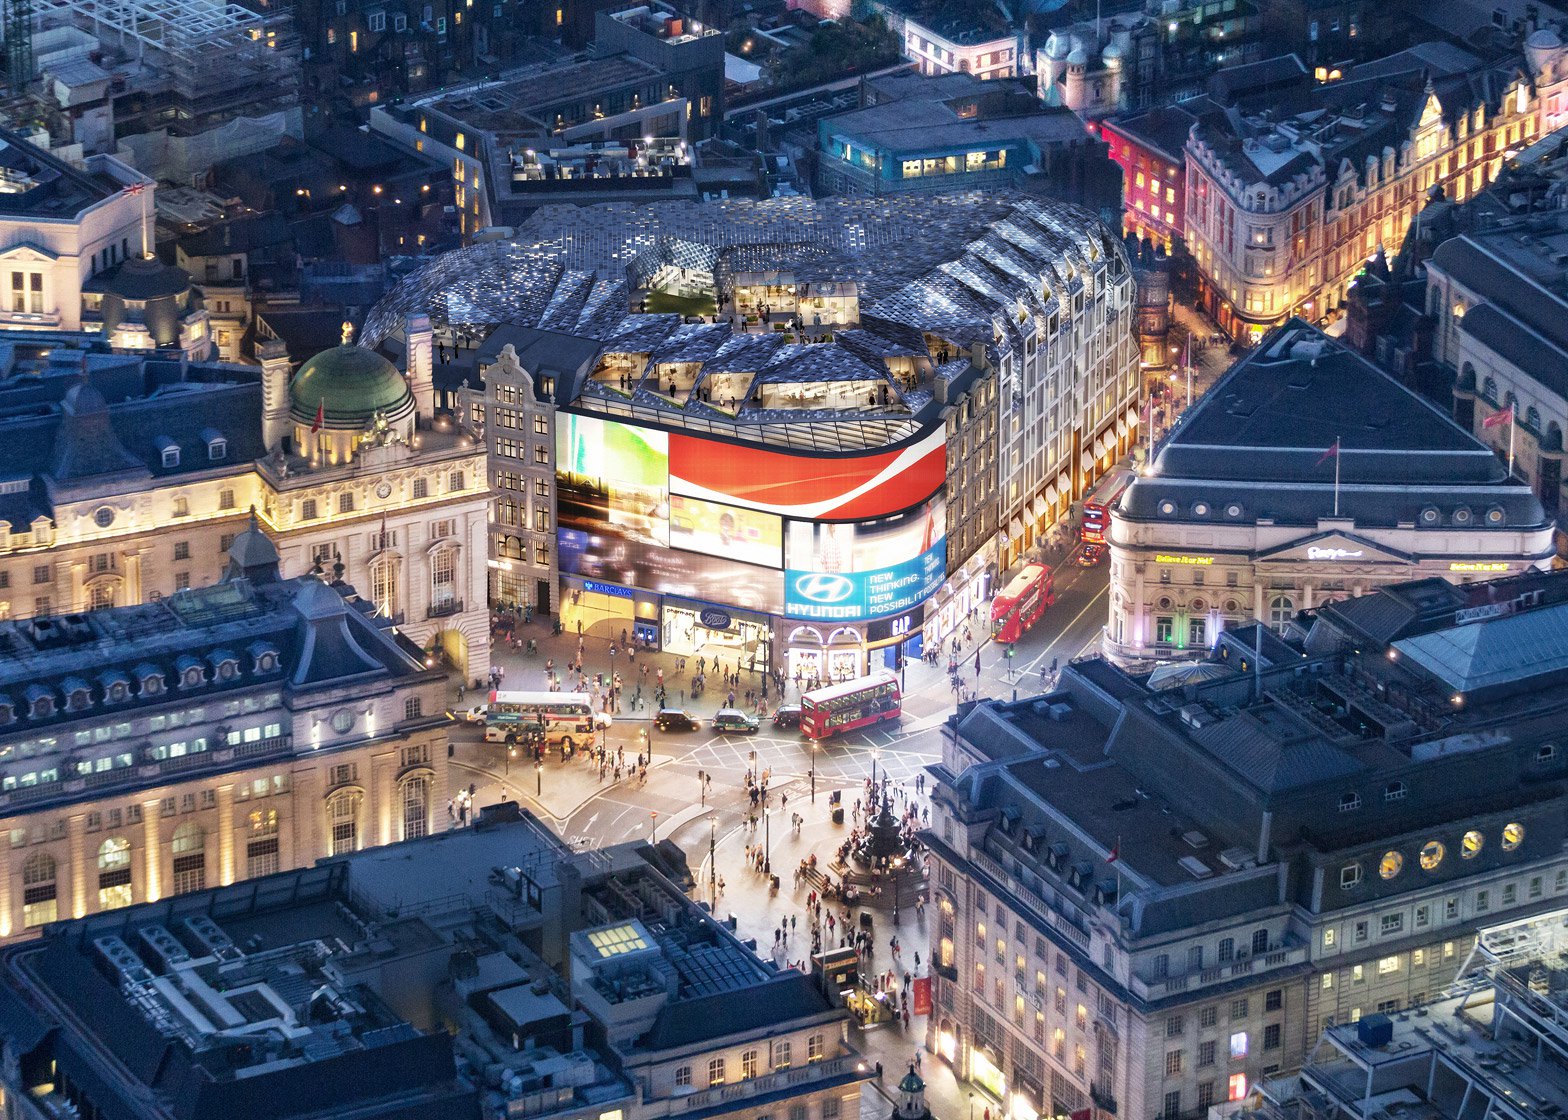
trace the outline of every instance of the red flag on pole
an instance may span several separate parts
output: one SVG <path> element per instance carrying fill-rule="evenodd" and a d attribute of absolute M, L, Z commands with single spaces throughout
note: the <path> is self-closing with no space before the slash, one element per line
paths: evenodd
<path fill-rule="evenodd" d="M 324 397 L 318 404 L 318 409 L 310 430 L 313 433 L 319 432 L 324 425 Z"/>
<path fill-rule="evenodd" d="M 1118 861 L 1119 857 L 1119 846 L 1120 840 L 1118 835 L 1117 840 L 1106 859 L 1106 863 L 1114 863 Z"/>
<path fill-rule="evenodd" d="M 1319 466 L 1330 458 L 1338 458 L 1341 448 L 1340 441 L 1337 437 L 1333 444 L 1327 449 L 1322 454 L 1314 465 Z"/>
<path fill-rule="evenodd" d="M 930 976 L 915 978 L 912 983 L 912 1014 L 917 1015 L 930 1015 L 933 1009 L 932 982 Z"/>
<path fill-rule="evenodd" d="M 1514 420 L 1514 407 L 1511 403 L 1507 408 L 1494 413 L 1483 420 L 1483 428 L 1488 429 L 1510 423 Z"/>

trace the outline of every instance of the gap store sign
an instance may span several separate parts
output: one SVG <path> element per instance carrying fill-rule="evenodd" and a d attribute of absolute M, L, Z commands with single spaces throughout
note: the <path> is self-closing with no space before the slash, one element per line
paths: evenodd
<path fill-rule="evenodd" d="M 790 618 L 825 621 L 850 621 L 881 617 L 911 610 L 924 602 L 943 584 L 946 572 L 946 551 L 944 538 L 912 560 L 892 566 L 857 572 L 826 572 L 786 568 L 785 591 L 785 615 Z"/>

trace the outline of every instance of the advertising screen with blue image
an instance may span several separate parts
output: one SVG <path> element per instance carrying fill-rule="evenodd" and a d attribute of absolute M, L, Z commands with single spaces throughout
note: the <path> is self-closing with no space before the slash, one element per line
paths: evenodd
<path fill-rule="evenodd" d="M 942 585 L 946 570 L 946 546 L 944 537 L 914 559 L 887 567 L 855 572 L 815 572 L 789 568 L 785 574 L 785 615 L 791 618 L 830 621 L 847 621 L 874 618 L 906 611 L 922 603 Z"/>

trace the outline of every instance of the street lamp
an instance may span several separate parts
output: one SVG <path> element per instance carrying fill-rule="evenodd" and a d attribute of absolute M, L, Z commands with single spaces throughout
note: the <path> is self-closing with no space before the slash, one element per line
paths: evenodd
<path fill-rule="evenodd" d="M 880 753 L 880 747 L 874 747 L 872 752 L 873 762 L 871 775 L 872 781 L 871 785 L 873 797 L 875 796 L 877 784 L 877 765 Z"/>
<path fill-rule="evenodd" d="M 536 777 L 536 799 L 542 796 L 542 760 L 536 759 L 535 763 Z"/>
<path fill-rule="evenodd" d="M 656 837 L 657 821 L 658 811 L 650 811 L 651 821 L 650 843 L 656 843 Z"/>
<path fill-rule="evenodd" d="M 771 874 L 771 835 L 770 831 L 771 809 L 765 806 L 763 810 L 765 829 L 764 860 L 763 871 L 767 874 Z"/>
<path fill-rule="evenodd" d="M 811 787 L 811 801 L 814 805 L 815 799 L 815 756 L 818 744 L 816 740 L 812 738 L 809 742 L 811 765 L 810 771 Z"/>
<path fill-rule="evenodd" d="M 515 743 L 508 745 L 506 755 L 504 775 L 509 776 L 510 762 L 516 755 L 516 748 Z"/>
<path fill-rule="evenodd" d="M 974 1112 L 974 1107 L 975 1094 L 972 1090 L 968 1095 L 969 1105 L 969 1116 L 970 1120 L 973 1120 Z"/>
<path fill-rule="evenodd" d="M 717 823 L 716 816 L 709 815 L 710 835 L 710 912 L 716 913 L 716 894 L 717 890 L 716 883 L 716 833 Z"/>

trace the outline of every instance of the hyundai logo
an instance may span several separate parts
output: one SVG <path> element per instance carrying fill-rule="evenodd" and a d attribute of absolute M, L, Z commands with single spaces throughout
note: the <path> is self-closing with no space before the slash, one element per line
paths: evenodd
<path fill-rule="evenodd" d="M 795 579 L 795 590 L 804 598 L 814 603 L 827 604 L 842 602 L 854 593 L 854 582 L 846 576 L 831 574 L 806 574 Z"/>

